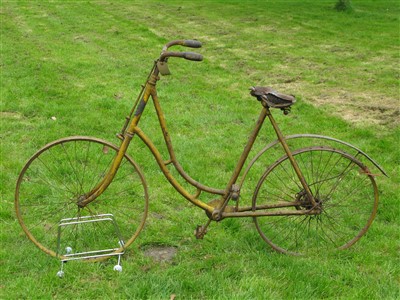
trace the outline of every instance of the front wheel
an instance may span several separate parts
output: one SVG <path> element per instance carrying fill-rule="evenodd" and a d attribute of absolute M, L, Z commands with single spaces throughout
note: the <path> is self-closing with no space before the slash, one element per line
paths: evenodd
<path fill-rule="evenodd" d="M 112 254 L 122 253 L 137 237 L 144 225 L 148 209 L 148 195 L 146 183 L 141 171 L 133 160 L 129 156 L 125 155 L 115 177 L 109 186 L 100 196 L 83 208 L 78 206 L 78 201 L 94 188 L 102 180 L 109 169 L 117 151 L 118 147 L 99 139 L 88 137 L 71 137 L 55 141 L 47 145 L 34 154 L 21 171 L 17 183 L 15 197 L 15 207 L 18 220 L 30 240 L 42 250 L 48 254 L 64 259 L 68 255 L 79 253 L 90 256 L 94 252 Z M 90 259 L 98 260 L 101 256 Z"/>
<path fill-rule="evenodd" d="M 340 150 L 324 147 L 310 147 L 294 151 L 293 155 L 301 170 L 320 210 L 320 214 L 312 215 L 285 215 L 265 217 L 253 217 L 257 229 L 262 238 L 274 249 L 279 252 L 297 255 L 302 254 L 312 254 L 331 249 L 345 249 L 353 245 L 368 229 L 376 215 L 378 202 L 378 191 L 374 178 L 363 164 L 354 157 Z M 285 209 L 288 213 L 295 211 L 305 211 L 311 208 L 305 192 L 302 187 L 287 156 L 284 156 L 268 167 L 256 186 L 252 205 L 253 211 L 265 210 L 268 206 L 268 212 L 282 210 L 283 206 L 288 205 Z M 275 205 L 281 208 L 270 208 Z"/>

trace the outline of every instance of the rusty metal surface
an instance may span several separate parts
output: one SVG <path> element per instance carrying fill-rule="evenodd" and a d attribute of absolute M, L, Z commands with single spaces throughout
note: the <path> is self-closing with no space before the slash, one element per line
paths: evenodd
<path fill-rule="evenodd" d="M 218 189 L 206 186 L 195 180 L 187 174 L 177 160 L 172 144 L 163 112 L 158 100 L 156 88 L 157 82 L 160 78 L 159 74 L 169 75 L 169 70 L 166 64 L 169 57 L 175 57 L 201 61 L 202 55 L 190 52 L 169 52 L 168 48 L 175 45 L 197 48 L 201 47 L 201 43 L 196 41 L 175 40 L 165 45 L 159 59 L 155 63 L 136 103 L 129 116 L 120 135 L 122 139 L 120 150 L 104 180 L 89 193 L 86 198 L 81 200 L 79 205 L 83 207 L 92 201 L 104 191 L 111 182 L 133 137 L 137 134 L 152 153 L 164 175 L 179 193 L 195 205 L 205 210 L 210 218 L 214 220 L 221 220 L 227 212 L 231 216 L 258 216 L 260 212 L 249 211 L 245 212 L 238 207 L 238 200 L 240 196 L 240 184 L 236 183 L 239 176 L 267 115 L 274 128 L 280 142 L 291 160 L 293 167 L 309 198 L 313 199 L 307 184 L 282 135 L 269 110 L 269 104 L 265 101 L 271 101 L 268 97 L 272 95 L 281 102 L 274 104 L 279 108 L 286 108 L 295 102 L 294 97 L 278 93 L 269 88 L 253 87 L 252 94 L 262 100 L 263 106 L 258 119 L 228 183 L 224 189 Z M 153 102 L 168 152 L 170 158 L 164 159 L 151 140 L 138 126 L 141 117 L 150 98 Z M 193 196 L 183 187 L 167 168 L 167 164 L 171 164 L 187 183 L 197 188 L 197 193 Z M 212 204 L 205 203 L 198 198 L 202 192 L 219 195 L 222 197 Z M 230 200 L 237 201 L 236 207 L 227 205 Z M 160 67 L 164 69 L 160 73 Z"/>
<path fill-rule="evenodd" d="M 203 238 L 211 221 L 220 221 L 225 218 L 251 217 L 255 219 L 259 217 L 302 216 L 312 216 L 321 214 L 323 210 L 323 201 L 317 194 L 313 195 L 304 175 L 297 162 L 295 156 L 301 151 L 309 151 L 328 148 L 320 146 L 314 148 L 290 149 L 287 140 L 301 138 L 315 138 L 328 140 L 349 147 L 368 160 L 385 175 L 387 175 L 378 164 L 362 151 L 348 143 L 328 137 L 316 135 L 296 135 L 284 137 L 269 108 L 280 108 L 286 115 L 290 110 L 291 105 L 297 101 L 294 96 L 280 93 L 269 87 L 251 87 L 251 95 L 257 98 L 262 104 L 261 111 L 229 180 L 224 189 L 207 186 L 195 180 L 183 169 L 176 156 L 163 111 L 158 98 L 156 87 L 161 75 L 169 75 L 168 59 L 172 57 L 195 61 L 199 61 L 203 59 L 202 55 L 194 52 L 176 52 L 167 50 L 173 46 L 180 46 L 194 48 L 201 48 L 201 43 L 194 40 L 176 40 L 168 43 L 164 46 L 159 57 L 155 62 L 136 100 L 130 113 L 126 118 L 121 132 L 116 136 L 121 140 L 120 147 L 112 146 L 117 153 L 113 159 L 110 167 L 100 182 L 90 191 L 80 196 L 76 203 L 78 207 L 83 208 L 100 196 L 110 185 L 119 169 L 132 139 L 138 136 L 152 154 L 164 176 L 175 189 L 179 193 L 194 205 L 204 210 L 209 219 L 205 225 L 197 227 L 195 233 L 197 238 Z M 293 178 L 297 177 L 299 190 L 289 201 L 267 204 L 256 203 L 258 192 L 265 177 L 262 178 L 254 193 L 251 206 L 240 206 L 241 189 L 248 173 L 260 156 L 276 145 L 280 145 L 285 155 L 275 162 L 279 164 L 286 159 L 290 162 L 289 167 L 294 170 Z M 150 99 L 153 103 L 168 154 L 164 157 L 152 141 L 138 125 Z M 249 163 L 242 173 L 242 171 L 260 131 L 267 118 L 275 132 L 277 140 L 265 146 Z M 367 167 L 361 166 L 361 170 L 371 179 L 375 195 L 374 210 L 367 224 L 355 238 L 341 247 L 350 247 L 368 228 L 376 214 L 378 194 L 374 176 Z M 169 168 L 174 168 L 180 176 L 183 181 L 196 189 L 194 194 L 189 192 L 172 173 Z M 23 223 L 21 225 L 30 239 L 44 251 L 55 257 L 55 253 L 40 245 L 29 232 Z M 343 151 L 331 148 L 327 151 L 339 153 L 351 161 L 361 165 L 354 157 Z M 205 193 L 213 195 L 213 200 L 207 203 L 199 198 Z M 17 216 L 20 220 L 20 211 L 16 205 Z M 140 230 L 144 225 L 144 219 L 140 225 Z M 238 181 L 241 173 L 243 177 Z M 267 168 L 276 167 L 271 165 Z M 20 183 L 20 178 L 17 187 Z"/>
<path fill-rule="evenodd" d="M 266 103 L 268 107 L 277 108 L 284 108 L 290 106 L 296 102 L 295 96 L 283 94 L 276 91 L 270 87 L 261 87 L 257 86 L 255 87 L 251 87 L 251 91 L 250 94 L 258 99 L 258 100 Z"/>

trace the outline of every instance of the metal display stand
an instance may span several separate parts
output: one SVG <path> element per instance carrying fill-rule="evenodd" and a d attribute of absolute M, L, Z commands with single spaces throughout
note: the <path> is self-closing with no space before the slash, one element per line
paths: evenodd
<path fill-rule="evenodd" d="M 112 214 L 98 214 L 100 215 L 84 216 L 62 219 L 59 223 L 58 227 L 57 248 L 57 254 L 61 259 L 61 269 L 57 272 L 57 276 L 61 278 L 64 274 L 63 268 L 65 263 L 69 261 L 76 260 L 95 259 L 105 257 L 118 256 L 118 263 L 114 267 L 114 271 L 122 272 L 121 257 L 124 253 L 124 251 L 116 253 L 116 251 L 125 245 L 121 235 L 117 222 Z M 113 227 L 115 235 L 118 240 L 119 247 L 115 248 L 101 249 L 95 249 L 88 251 L 74 252 L 73 247 L 69 246 L 65 247 L 63 254 L 62 252 L 61 245 L 63 229 L 73 226 L 86 226 L 95 225 L 101 222 L 101 223 L 108 222 Z"/>

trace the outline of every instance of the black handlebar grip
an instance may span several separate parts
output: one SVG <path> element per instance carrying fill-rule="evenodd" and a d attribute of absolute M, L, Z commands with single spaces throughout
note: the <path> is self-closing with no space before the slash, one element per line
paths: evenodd
<path fill-rule="evenodd" d="M 183 52 L 182 55 L 182 57 L 188 60 L 197 61 L 201 61 L 203 60 L 203 56 L 201 54 L 190 52 Z"/>
<path fill-rule="evenodd" d="M 194 48 L 200 48 L 202 47 L 202 43 L 196 40 L 185 40 L 183 43 L 184 46 Z"/>

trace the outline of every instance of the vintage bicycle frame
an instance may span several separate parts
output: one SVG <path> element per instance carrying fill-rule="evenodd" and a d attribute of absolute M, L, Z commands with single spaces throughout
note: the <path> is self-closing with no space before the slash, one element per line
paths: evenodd
<path fill-rule="evenodd" d="M 157 95 L 156 86 L 160 73 L 160 68 L 167 68 L 166 64 L 169 57 L 181 57 L 191 60 L 201 60 L 202 58 L 199 54 L 188 52 L 167 52 L 166 49 L 171 45 L 167 44 L 164 48 L 159 60 L 156 61 L 144 86 L 119 137 L 123 139 L 118 152 L 108 172 L 100 183 L 91 191 L 79 199 L 78 206 L 84 207 L 101 195 L 112 181 L 126 152 L 133 137 L 137 135 L 144 143 L 152 153 L 164 175 L 175 189 L 185 198 L 195 205 L 205 210 L 210 219 L 217 221 L 227 217 L 248 217 L 294 215 L 308 215 L 319 214 L 320 212 L 306 181 L 287 144 L 267 105 L 263 105 L 261 112 L 230 179 L 224 190 L 206 186 L 196 181 L 187 174 L 179 163 L 175 155 L 163 112 Z M 274 129 L 279 141 L 288 157 L 307 196 L 311 208 L 307 210 L 276 210 L 281 208 L 298 206 L 305 203 L 295 201 L 272 205 L 264 205 L 260 207 L 238 207 L 228 206 L 229 200 L 238 200 L 240 192 L 240 187 L 236 182 L 262 126 L 267 116 Z M 138 126 L 141 117 L 150 98 L 152 99 L 169 155 L 168 159 L 164 160 L 157 148 L 151 140 Z M 172 164 L 185 181 L 197 188 L 197 192 L 193 194 L 189 193 L 176 179 L 170 172 L 167 166 Z M 198 198 L 202 192 L 219 195 L 219 199 L 213 203 L 205 203 Z M 168 44 L 173 45 L 183 41 L 175 41 Z"/>

